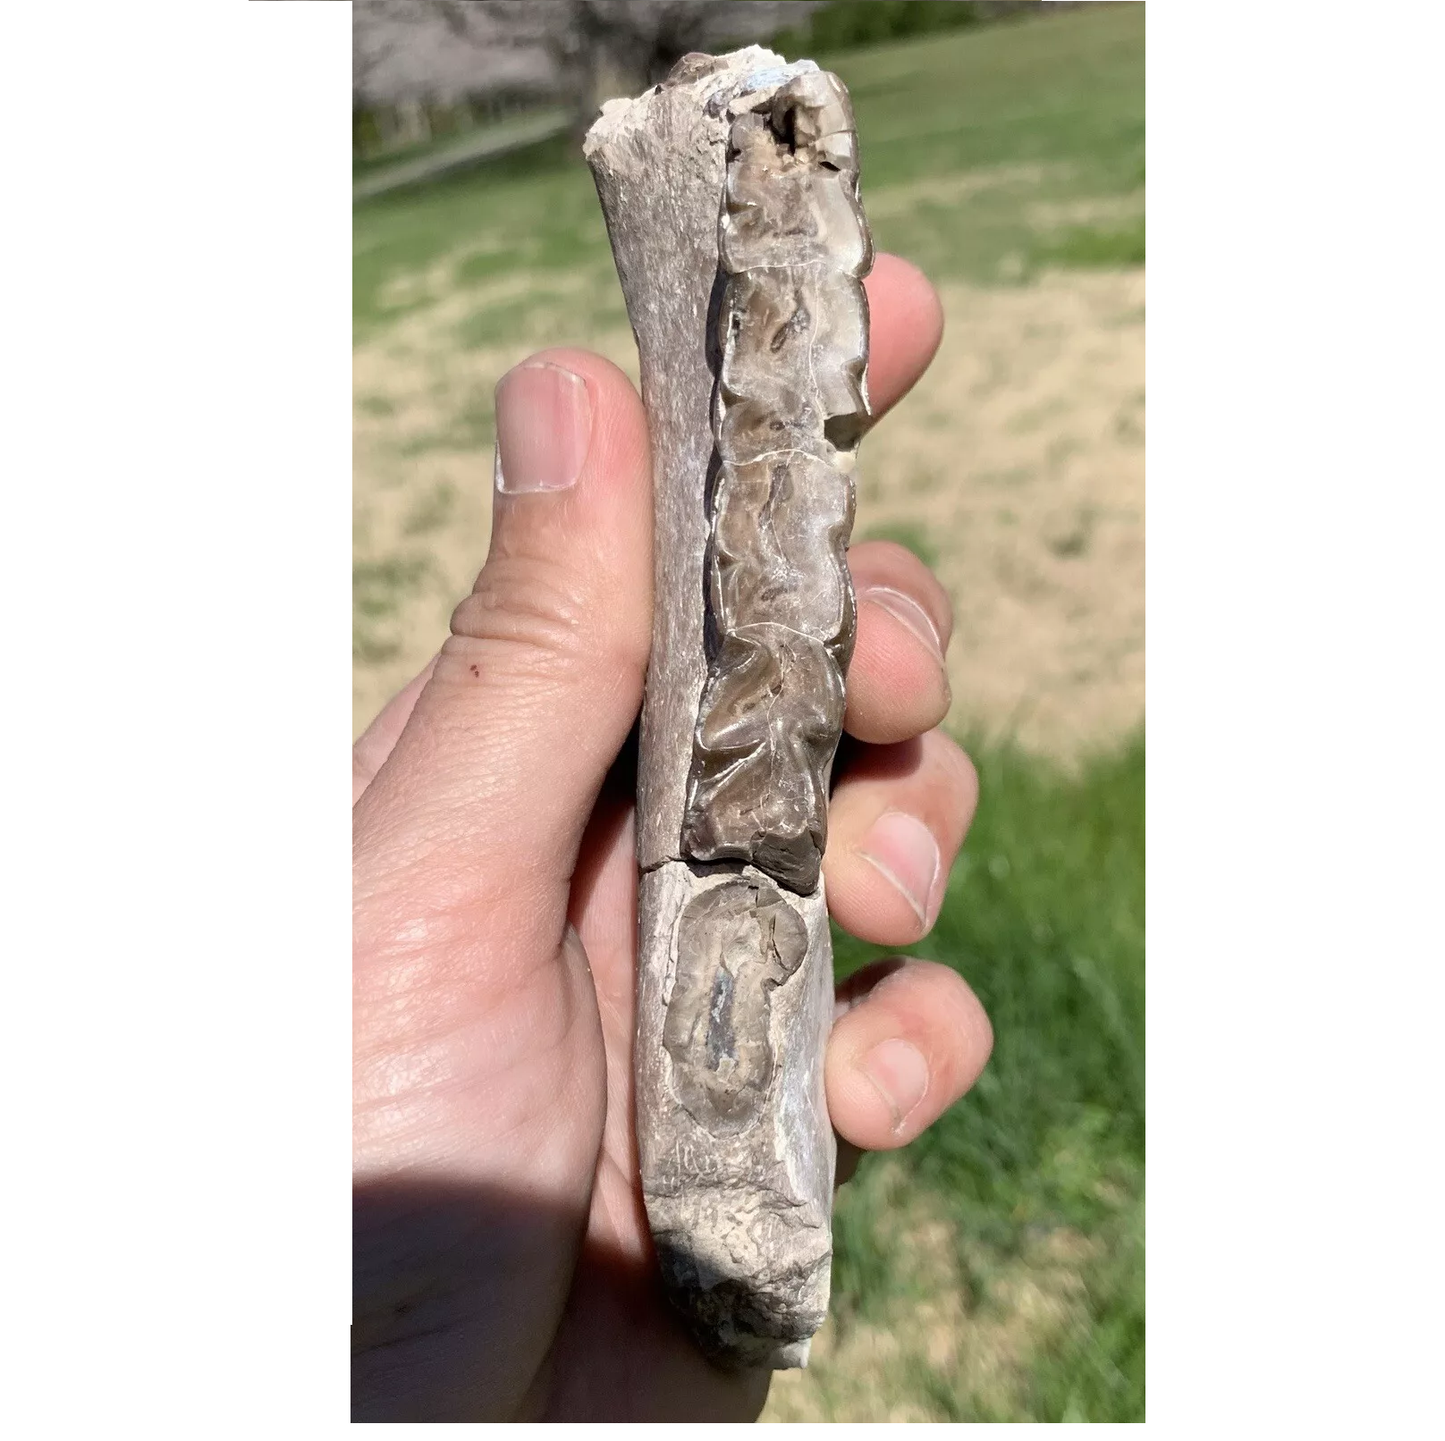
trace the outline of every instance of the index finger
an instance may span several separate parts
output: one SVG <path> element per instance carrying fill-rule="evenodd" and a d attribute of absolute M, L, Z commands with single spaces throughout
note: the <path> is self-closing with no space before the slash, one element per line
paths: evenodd
<path fill-rule="evenodd" d="M 864 281 L 870 312 L 868 387 L 874 422 L 894 406 L 921 377 L 940 344 L 943 328 L 943 310 L 936 291 L 921 271 L 901 257 L 879 252 L 870 275 Z"/>

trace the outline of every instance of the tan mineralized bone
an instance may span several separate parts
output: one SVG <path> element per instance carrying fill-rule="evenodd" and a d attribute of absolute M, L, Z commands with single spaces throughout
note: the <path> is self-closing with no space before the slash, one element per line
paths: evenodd
<path fill-rule="evenodd" d="M 845 552 L 853 515 L 853 453 L 867 421 L 867 307 L 861 283 L 873 256 L 857 193 L 856 139 L 847 95 L 837 78 L 754 47 L 723 57 L 687 56 L 664 83 L 635 100 L 608 102 L 586 143 L 638 347 L 652 446 L 655 495 L 654 635 L 641 730 L 638 830 L 640 886 L 636 1122 L 644 1193 L 665 1286 L 706 1351 L 724 1365 L 801 1366 L 827 1306 L 835 1149 L 823 1091 L 823 1054 L 832 1014 L 831 952 L 821 874 L 829 777 L 842 723 L 855 616 Z"/>

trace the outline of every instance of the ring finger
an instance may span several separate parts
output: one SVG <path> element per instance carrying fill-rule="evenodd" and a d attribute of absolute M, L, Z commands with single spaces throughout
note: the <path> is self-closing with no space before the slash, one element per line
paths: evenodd
<path fill-rule="evenodd" d="M 823 865 L 830 912 L 841 927 L 862 940 L 889 946 L 910 944 L 928 933 L 936 919 L 949 873 L 973 816 L 978 794 L 977 775 L 967 755 L 941 731 L 933 730 L 894 745 L 858 747 L 838 780 L 830 803 L 828 841 Z"/>

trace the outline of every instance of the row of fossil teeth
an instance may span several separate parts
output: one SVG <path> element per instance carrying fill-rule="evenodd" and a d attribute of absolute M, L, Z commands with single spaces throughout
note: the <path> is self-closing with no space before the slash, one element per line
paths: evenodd
<path fill-rule="evenodd" d="M 745 861 L 803 895 L 816 889 L 825 841 L 829 773 L 843 723 L 845 673 L 854 640 L 855 612 L 845 553 L 854 512 L 853 460 L 869 412 L 865 376 L 869 314 L 861 280 L 873 263 L 871 243 L 858 199 L 856 140 L 847 93 L 834 75 L 815 71 L 797 76 L 775 94 L 764 113 L 743 114 L 733 123 L 719 230 L 719 260 L 726 279 L 718 320 L 719 375 L 713 416 L 718 468 L 710 499 L 710 538 L 707 565 L 709 672 L 699 706 L 682 839 L 682 853 L 693 861 Z"/>

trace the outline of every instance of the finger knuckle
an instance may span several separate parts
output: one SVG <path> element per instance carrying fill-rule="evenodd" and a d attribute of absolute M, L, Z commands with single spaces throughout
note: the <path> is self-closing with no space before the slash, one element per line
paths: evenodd
<path fill-rule="evenodd" d="M 646 666 L 646 650 L 614 616 L 600 614 L 598 605 L 588 597 L 581 577 L 531 556 L 524 560 L 502 557 L 488 562 L 471 593 L 455 609 L 444 653 L 484 667 L 491 673 L 523 674 L 543 679 L 564 679 L 583 667 L 601 666 L 631 675 Z"/>

